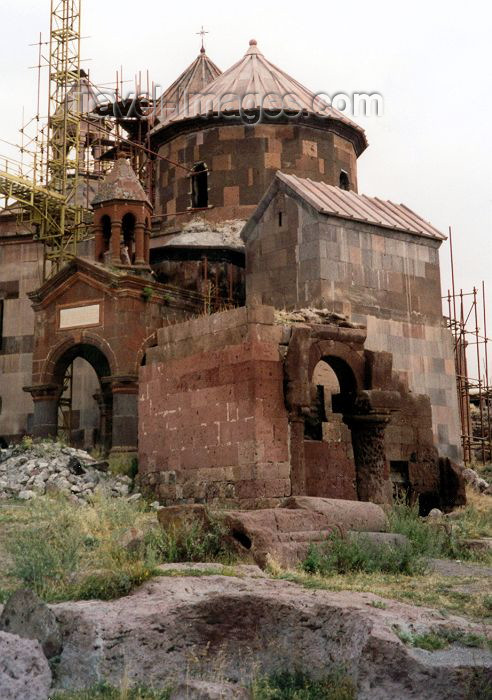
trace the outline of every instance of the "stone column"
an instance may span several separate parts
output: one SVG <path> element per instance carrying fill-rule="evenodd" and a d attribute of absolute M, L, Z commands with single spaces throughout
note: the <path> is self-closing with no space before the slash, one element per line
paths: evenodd
<path fill-rule="evenodd" d="M 344 420 L 351 430 L 355 465 L 356 469 L 357 491 L 359 500 L 383 504 L 392 502 L 392 489 L 388 464 L 386 458 L 384 436 L 386 426 L 390 419 L 387 413 L 369 413 L 364 415 L 345 416 Z"/>
<path fill-rule="evenodd" d="M 305 466 L 304 443 L 304 417 L 297 415 L 292 415 L 289 417 L 290 439 L 291 484 L 291 495 L 296 496 L 306 495 L 306 481 Z"/>
<path fill-rule="evenodd" d="M 109 459 L 110 467 L 113 472 L 128 473 L 131 468 L 133 460 L 137 458 L 138 442 L 138 383 L 136 377 L 112 377 L 112 445 Z"/>
<path fill-rule="evenodd" d="M 145 233 L 145 228 L 143 223 L 135 223 L 135 265 L 141 265 L 145 264 L 145 243 L 144 239 Z"/>
<path fill-rule="evenodd" d="M 96 262 L 102 261 L 104 257 L 104 243 L 103 228 L 101 224 L 94 227 L 95 241 L 95 250 L 94 254 Z"/>
<path fill-rule="evenodd" d="M 58 404 L 61 388 L 57 385 L 50 384 L 27 387 L 23 389 L 32 394 L 34 405 L 33 423 L 32 432 L 34 438 L 56 438 L 58 429 Z"/>
<path fill-rule="evenodd" d="M 121 245 L 121 227 L 122 229 L 121 221 L 112 221 L 111 232 L 111 244 L 110 242 L 112 263 L 115 264 L 121 264 L 121 255 L 120 251 Z"/>
<path fill-rule="evenodd" d="M 112 394 L 107 395 L 102 392 L 98 392 L 92 396 L 98 405 L 100 418 L 99 423 L 99 440 L 100 446 L 104 454 L 108 454 L 111 448 L 112 432 Z"/>
<path fill-rule="evenodd" d="M 145 229 L 144 244 L 144 259 L 147 266 L 150 262 L 150 236 L 151 234 L 149 229 Z"/>

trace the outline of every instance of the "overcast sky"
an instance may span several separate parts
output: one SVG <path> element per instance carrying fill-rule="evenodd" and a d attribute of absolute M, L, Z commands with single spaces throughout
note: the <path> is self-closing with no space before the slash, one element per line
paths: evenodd
<path fill-rule="evenodd" d="M 110 82 L 121 64 L 125 77 L 132 78 L 137 71 L 149 69 L 151 79 L 165 87 L 196 57 L 201 42 L 196 33 L 205 24 L 207 53 L 224 71 L 247 51 L 249 39 L 254 37 L 266 57 L 312 90 L 329 93 L 378 92 L 384 97 L 384 116 L 356 119 L 365 128 L 370 146 L 359 160 L 359 192 L 405 203 L 444 232 L 453 227 L 457 285 L 468 289 L 486 279 L 489 302 L 492 311 L 492 151 L 489 132 L 492 124 L 491 46 L 490 31 L 492 12 L 489 1 L 417 0 L 407 4 L 386 0 L 353 0 L 347 3 L 286 1 L 279 3 L 251 0 L 247 3 L 188 0 L 182 3 L 157 0 L 82 0 L 83 60 L 83 66 L 89 69 L 94 83 Z M 35 71 L 27 69 L 37 62 L 36 48 L 27 45 L 37 41 L 40 31 L 48 37 L 50 0 L 2 0 L 0 11 L 0 56 L 2 75 L 0 138 L 17 142 L 23 105 L 26 117 L 35 111 L 36 87 Z M 448 243 L 441 248 L 442 281 L 445 292 L 450 284 Z M 5 144 L 0 143 L 0 154 L 13 153 Z"/>

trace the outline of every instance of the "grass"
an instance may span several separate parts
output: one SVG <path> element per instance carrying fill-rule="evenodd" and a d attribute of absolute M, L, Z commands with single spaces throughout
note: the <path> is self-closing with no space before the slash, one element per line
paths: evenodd
<path fill-rule="evenodd" d="M 336 534 L 330 535 L 326 543 L 320 546 L 311 545 L 307 556 L 302 565 L 302 569 L 307 573 L 329 576 L 335 574 L 346 574 L 354 572 L 362 572 L 369 573 L 382 572 L 392 574 L 401 573 L 410 576 L 416 574 L 422 574 L 425 570 L 425 562 L 415 551 L 410 543 L 400 546 L 383 545 L 374 543 L 362 534 L 358 537 L 353 539 L 343 538 Z"/>
<path fill-rule="evenodd" d="M 368 573 L 402 574 L 413 576 L 425 573 L 427 558 L 445 558 L 465 560 L 477 560 L 483 563 L 492 563 L 492 555 L 467 549 L 463 540 L 492 534 L 492 509 L 486 501 L 487 497 L 470 493 L 470 503 L 466 508 L 460 509 L 452 520 L 440 521 L 424 519 L 419 516 L 417 506 L 411 506 L 401 503 L 395 504 L 388 514 L 390 531 L 406 536 L 409 544 L 397 547 L 372 543 L 362 532 L 357 538 L 343 538 L 336 534 L 330 536 L 324 545 L 311 546 L 302 567 L 305 573 L 327 576 L 360 572 Z"/>
<path fill-rule="evenodd" d="M 468 488 L 467 493 L 467 506 L 457 509 L 452 519 L 427 520 L 419 517 L 417 506 L 411 507 L 404 504 L 395 504 L 388 515 L 390 531 L 405 535 L 409 540 L 416 555 L 433 558 L 442 558 L 475 560 L 487 563 L 492 563 L 492 555 L 467 549 L 463 544 L 464 540 L 492 536 L 492 504 L 486 500 L 490 497 L 477 494 Z"/>
<path fill-rule="evenodd" d="M 437 609 L 444 615 L 454 614 L 478 621 L 492 621 L 492 611 L 489 606 L 490 584 L 488 579 L 478 581 L 472 577 L 446 577 L 433 573 L 411 576 L 403 574 L 396 574 L 356 572 L 326 576 L 308 574 L 299 570 L 299 572 L 284 572 L 277 574 L 276 578 L 289 581 L 311 590 L 326 590 L 335 592 L 346 591 L 372 593 L 385 599 L 385 605 L 389 605 L 389 599 L 409 604 Z M 478 585 L 484 586 L 481 590 L 465 593 L 454 590 L 457 586 Z"/>
<path fill-rule="evenodd" d="M 118 689 L 105 683 L 102 683 L 85 690 L 73 691 L 60 691 L 56 692 L 51 696 L 50 700 L 169 700 L 172 690 L 171 688 L 163 690 L 152 690 L 147 688 L 139 687 L 128 689 L 124 688 Z"/>
<path fill-rule="evenodd" d="M 332 673 L 322 679 L 313 679 L 307 674 L 300 672 L 287 672 L 259 678 L 254 681 L 251 690 L 253 700 L 356 700 L 356 690 L 352 680 L 341 670 Z"/>
<path fill-rule="evenodd" d="M 268 676 L 260 676 L 254 679 L 250 689 L 252 700 L 355 700 L 356 696 L 355 686 L 349 677 L 341 670 L 337 670 L 322 679 L 313 679 L 307 674 L 300 672 L 289 672 L 279 673 Z M 118 689 L 103 682 L 86 690 L 74 691 L 59 691 L 51 696 L 51 700 L 169 700 L 173 688 L 162 690 L 153 690 L 140 687 Z"/>
<path fill-rule="evenodd" d="M 75 506 L 65 499 L 45 497 L 38 498 L 21 507 L 14 505 L 0 507 L 0 530 L 8 532 L 3 537 L 3 547 L 6 551 L 5 573 L 0 580 L 0 593 L 2 597 L 20 585 L 27 586 L 48 602 L 76 599 L 113 599 L 127 594 L 134 588 L 158 573 L 157 565 L 165 562 L 202 561 L 231 562 L 231 555 L 224 545 L 220 522 L 213 521 L 208 530 L 196 523 L 164 531 L 157 523 L 155 513 L 150 511 L 145 503 L 132 503 L 122 499 L 111 499 L 98 494 L 88 506 Z M 130 531 L 136 532 L 136 546 L 129 551 L 121 538 Z"/>
<path fill-rule="evenodd" d="M 468 633 L 455 628 L 442 628 L 419 634 L 415 634 L 402 630 L 395 625 L 394 631 L 403 642 L 412 646 L 424 649 L 430 651 L 442 650 L 454 643 L 467 647 L 488 649 L 492 651 L 492 640 L 487 639 L 485 636 L 472 633 Z"/>

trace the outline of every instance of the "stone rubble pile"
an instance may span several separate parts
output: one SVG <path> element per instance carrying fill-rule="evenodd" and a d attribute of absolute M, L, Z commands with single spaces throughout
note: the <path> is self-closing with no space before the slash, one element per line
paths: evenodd
<path fill-rule="evenodd" d="M 474 470 L 470 468 L 463 469 L 463 477 L 468 484 L 478 493 L 486 493 L 487 495 L 491 495 L 491 491 L 489 483 L 485 479 L 481 478 L 479 474 Z"/>
<path fill-rule="evenodd" d="M 128 497 L 132 481 L 128 476 L 107 474 L 107 462 L 98 461 L 82 450 L 65 446 L 60 443 L 45 441 L 27 446 L 22 444 L 0 450 L 0 500 L 10 498 L 29 500 L 40 495 L 60 493 L 69 496 L 73 502 L 85 503 L 93 494 L 96 488 L 102 489 L 105 493 L 113 497 Z"/>
<path fill-rule="evenodd" d="M 275 323 L 280 324 L 307 323 L 322 324 L 333 324 L 342 327 L 357 329 L 366 328 L 362 324 L 354 323 L 349 320 L 347 316 L 326 309 L 306 308 L 290 311 L 286 310 L 275 310 Z"/>

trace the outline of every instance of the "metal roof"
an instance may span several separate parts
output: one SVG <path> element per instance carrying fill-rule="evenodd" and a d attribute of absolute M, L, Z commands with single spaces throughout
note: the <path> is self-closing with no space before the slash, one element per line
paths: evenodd
<path fill-rule="evenodd" d="M 167 89 L 162 94 L 156 102 L 155 115 L 158 122 L 164 122 L 174 113 L 181 110 L 185 93 L 191 99 L 195 94 L 201 92 L 210 83 L 220 76 L 222 72 L 218 67 L 207 55 L 204 48 L 202 48 L 199 55 Z"/>
<path fill-rule="evenodd" d="M 405 232 L 416 234 L 445 241 L 447 237 L 429 223 L 403 204 L 396 204 L 390 201 L 355 193 L 321 182 L 315 182 L 309 179 L 300 178 L 295 175 L 289 175 L 278 171 L 276 177 L 289 187 L 321 213 L 371 224 Z"/>
<path fill-rule="evenodd" d="M 114 200 L 125 200 L 150 203 L 146 194 L 141 185 L 135 172 L 126 159 L 124 155 L 120 155 L 114 164 L 112 169 L 99 184 L 96 195 L 92 200 L 92 206 Z"/>
<path fill-rule="evenodd" d="M 186 109 L 181 106 L 160 125 L 166 125 L 193 118 L 210 116 L 214 114 L 237 114 L 241 109 L 248 110 L 262 109 L 266 111 L 278 112 L 281 108 L 290 113 L 305 113 L 338 120 L 350 126 L 358 132 L 366 148 L 367 144 L 364 129 L 348 118 L 265 58 L 258 47 L 256 40 L 252 39 L 244 57 L 206 86 L 203 94 L 190 99 Z"/>

